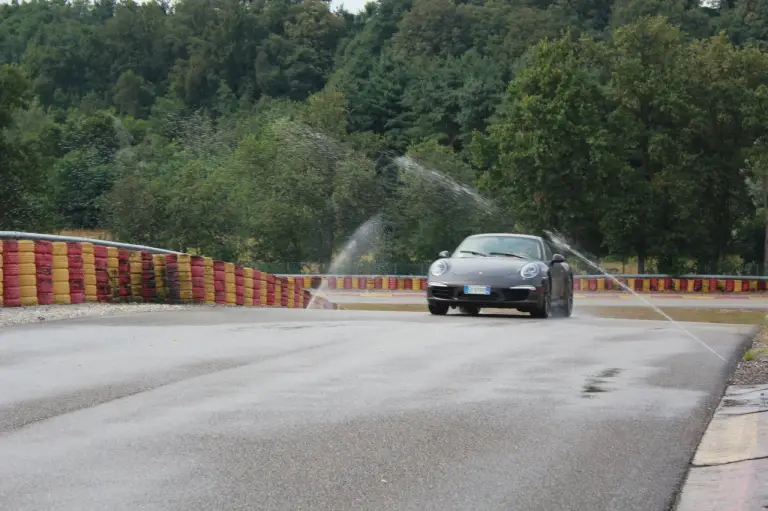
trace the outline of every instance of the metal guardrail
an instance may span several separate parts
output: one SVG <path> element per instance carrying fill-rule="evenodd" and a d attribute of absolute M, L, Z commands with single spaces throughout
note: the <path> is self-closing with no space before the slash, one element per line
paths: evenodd
<path fill-rule="evenodd" d="M 0 231 L 0 239 L 35 240 L 58 242 L 71 242 L 88 243 L 136 251 L 144 251 L 161 254 L 180 254 L 181 252 L 174 251 L 141 245 L 130 244 L 90 238 L 44 234 L 32 233 L 16 231 Z"/>

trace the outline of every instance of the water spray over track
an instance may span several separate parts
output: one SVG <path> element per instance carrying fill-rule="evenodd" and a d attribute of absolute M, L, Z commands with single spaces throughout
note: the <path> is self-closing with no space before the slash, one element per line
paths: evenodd
<path fill-rule="evenodd" d="M 553 243 L 563 248 L 577 257 L 584 262 L 598 271 L 605 276 L 609 278 L 621 288 L 628 292 L 673 324 L 686 335 L 699 343 L 720 359 L 725 362 L 725 358 L 718 353 L 705 342 L 693 334 L 692 332 L 685 328 L 678 322 L 673 319 L 661 309 L 649 301 L 624 284 L 618 279 L 606 271 L 570 245 L 563 236 L 548 230 L 544 231 Z"/>
<path fill-rule="evenodd" d="M 373 243 L 380 234 L 383 225 L 381 212 L 369 219 L 356 230 L 339 253 L 333 260 L 330 266 L 328 274 L 333 275 L 338 273 L 348 264 L 354 259 L 358 259 L 370 249 Z M 327 289 L 327 281 L 324 280 L 322 284 L 314 291 L 309 303 L 307 309 L 313 308 L 316 296 L 323 296 Z"/>

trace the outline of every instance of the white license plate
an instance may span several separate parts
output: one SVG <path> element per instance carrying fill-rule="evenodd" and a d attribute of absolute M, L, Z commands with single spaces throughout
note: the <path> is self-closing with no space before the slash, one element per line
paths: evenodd
<path fill-rule="evenodd" d="M 490 287 L 486 286 L 477 286 L 465 285 L 464 288 L 464 294 L 469 295 L 490 295 Z"/>

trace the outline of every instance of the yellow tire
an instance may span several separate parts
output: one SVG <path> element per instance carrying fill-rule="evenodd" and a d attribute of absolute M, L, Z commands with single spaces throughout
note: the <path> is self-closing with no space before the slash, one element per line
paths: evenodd
<path fill-rule="evenodd" d="M 18 251 L 21 255 L 21 253 L 34 253 L 34 241 L 30 240 L 18 240 Z"/>
<path fill-rule="evenodd" d="M 37 286 L 32 286 L 26 285 L 28 286 L 19 286 L 19 290 L 22 300 L 32 298 L 37 299 Z"/>
<path fill-rule="evenodd" d="M 54 256 L 54 260 L 58 256 L 64 256 L 65 260 L 68 253 L 68 244 L 65 242 L 54 242 L 52 252 Z"/>
<path fill-rule="evenodd" d="M 19 275 L 19 287 L 36 287 L 37 283 L 37 277 L 34 275 Z"/>
<path fill-rule="evenodd" d="M 36 275 L 37 271 L 36 265 L 33 263 L 25 263 L 23 264 L 19 264 L 19 275 Z"/>
<path fill-rule="evenodd" d="M 54 281 L 53 290 L 54 296 L 60 295 L 61 296 L 65 295 L 69 297 L 70 295 L 70 286 L 68 281 L 58 282 Z"/>

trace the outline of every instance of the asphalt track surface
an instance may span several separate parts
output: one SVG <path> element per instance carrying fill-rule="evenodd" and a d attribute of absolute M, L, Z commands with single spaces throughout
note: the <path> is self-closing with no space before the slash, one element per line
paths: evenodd
<path fill-rule="evenodd" d="M 11 510 L 174 510 L 305 509 L 662 511 L 669 508 L 726 380 L 753 330 L 747 327 L 685 324 L 727 360 L 726 364 L 669 323 L 588 318 L 537 320 L 526 317 L 446 315 L 358 311 L 201 308 L 190 310 L 70 320 L 0 329 L 0 508 Z"/>
<path fill-rule="evenodd" d="M 629 295 L 610 294 L 602 296 L 598 295 L 576 294 L 574 298 L 575 309 L 578 309 L 579 305 L 607 307 L 649 307 L 648 302 L 659 307 L 736 309 L 768 309 L 768 299 L 764 295 L 737 297 L 732 295 L 727 297 L 708 295 L 696 295 L 688 297 L 680 297 L 680 295 L 644 295 L 642 299 Z M 333 292 L 323 291 L 322 294 L 332 301 L 340 304 L 351 303 L 414 304 L 426 304 L 425 294 L 417 292 L 381 293 L 371 292 L 357 292 L 345 291 Z"/>

